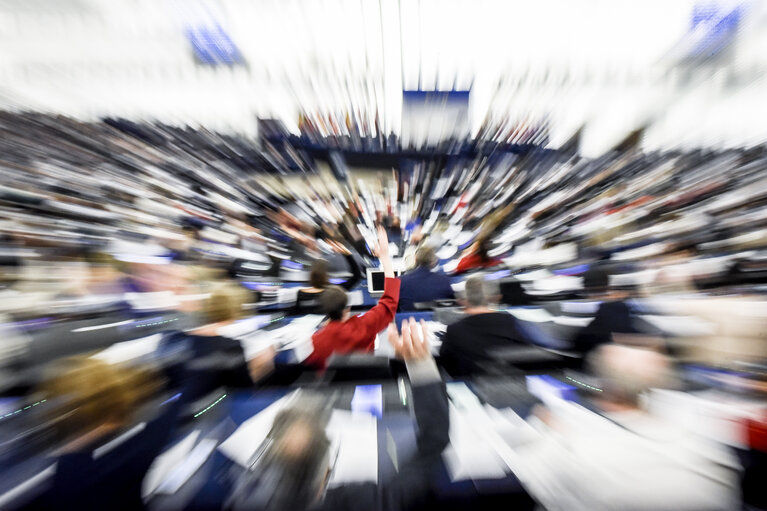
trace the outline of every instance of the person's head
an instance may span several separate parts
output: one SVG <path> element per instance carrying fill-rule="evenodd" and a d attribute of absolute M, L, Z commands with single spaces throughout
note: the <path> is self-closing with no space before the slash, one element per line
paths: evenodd
<path fill-rule="evenodd" d="M 202 320 L 206 324 L 221 323 L 235 320 L 240 318 L 244 311 L 244 306 L 247 302 L 248 296 L 248 292 L 243 288 L 231 283 L 215 283 L 211 289 L 208 297 L 203 301 L 201 311 Z"/>
<path fill-rule="evenodd" d="M 437 265 L 438 259 L 433 248 L 429 245 L 422 245 L 416 252 L 415 259 L 415 263 L 416 267 L 421 267 L 430 269 Z"/>
<path fill-rule="evenodd" d="M 589 363 L 594 373 L 601 381 L 603 393 L 601 397 L 606 400 L 619 404 L 638 407 L 640 396 L 650 389 L 668 387 L 672 381 L 672 374 L 671 365 L 668 357 L 657 351 L 649 349 L 633 347 L 616 344 L 608 344 L 600 347 L 590 356 Z"/>
<path fill-rule="evenodd" d="M 609 273 L 602 267 L 596 266 L 592 266 L 583 274 L 583 285 L 584 289 L 593 294 L 601 294 L 607 292 L 609 289 Z"/>
<path fill-rule="evenodd" d="M 59 440 L 65 441 L 80 436 L 103 426 L 122 427 L 130 424 L 137 411 L 160 387 L 160 383 L 155 374 L 147 369 L 111 364 L 94 358 L 76 357 L 58 362 L 39 389 L 44 399 L 51 403 L 50 422 L 54 429 Z"/>
<path fill-rule="evenodd" d="M 497 281 L 493 280 L 485 280 L 482 275 L 474 275 L 466 279 L 464 293 L 464 300 L 467 308 L 476 308 L 485 307 L 497 301 L 500 295 L 500 291 Z"/>
<path fill-rule="evenodd" d="M 103 252 L 90 253 L 86 259 L 90 265 L 90 284 L 98 285 L 114 281 L 119 278 L 119 272 L 117 268 L 117 261 L 110 255 Z"/>
<path fill-rule="evenodd" d="M 309 279 L 311 286 L 318 289 L 324 289 L 329 285 L 328 266 L 328 262 L 323 259 L 315 259 L 311 266 Z"/>
<path fill-rule="evenodd" d="M 305 510 L 320 500 L 331 470 L 330 449 L 330 442 L 325 431 L 325 415 L 318 409 L 295 406 L 279 412 L 266 439 L 266 447 L 262 456 L 254 467 L 252 475 L 256 483 L 246 492 L 241 492 L 230 505 L 234 510 L 255 508 L 269 510 Z"/>
<path fill-rule="evenodd" d="M 344 321 L 348 316 L 349 311 L 348 306 L 348 297 L 346 291 L 339 286 L 332 285 L 326 287 L 319 299 L 321 312 L 326 315 L 333 321 Z"/>

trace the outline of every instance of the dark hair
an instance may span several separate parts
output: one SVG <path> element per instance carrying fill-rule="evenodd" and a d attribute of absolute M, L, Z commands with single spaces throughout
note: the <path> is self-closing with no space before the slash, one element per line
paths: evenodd
<path fill-rule="evenodd" d="M 323 259 L 317 259 L 312 264 L 310 271 L 310 276 L 309 281 L 312 286 L 319 289 L 324 289 L 329 285 L 328 268 L 328 262 Z"/>
<path fill-rule="evenodd" d="M 489 238 L 483 238 L 478 240 L 478 244 L 477 253 L 483 262 L 488 262 L 490 258 L 488 254 L 491 245 Z"/>
<path fill-rule="evenodd" d="M 421 267 L 432 268 L 437 262 L 437 258 L 433 248 L 428 245 L 422 245 L 416 252 L 415 259 L 415 263 L 417 267 Z"/>
<path fill-rule="evenodd" d="M 604 268 L 593 266 L 583 274 L 583 285 L 586 290 L 598 292 L 605 291 L 609 286 L 609 273 Z"/>
<path fill-rule="evenodd" d="M 339 286 L 332 285 L 334 286 L 327 286 L 319 298 L 320 302 L 320 308 L 323 314 L 327 315 L 332 320 L 341 320 L 345 309 L 346 309 L 348 301 L 347 294 L 345 290 Z"/>

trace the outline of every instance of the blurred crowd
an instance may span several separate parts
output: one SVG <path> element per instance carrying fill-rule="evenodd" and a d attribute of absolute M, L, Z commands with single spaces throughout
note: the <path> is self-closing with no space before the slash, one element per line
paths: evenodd
<path fill-rule="evenodd" d="M 323 423 L 302 404 L 279 415 L 260 455 L 263 468 L 241 479 L 227 505 L 233 509 L 313 507 L 346 508 L 356 499 L 383 509 L 417 508 L 425 492 L 420 474 L 428 472 L 449 441 L 457 452 L 454 410 L 449 411 L 442 376 L 459 380 L 483 373 L 502 344 L 543 344 L 564 356 L 558 369 L 578 370 L 578 389 L 598 413 L 545 397 L 514 432 L 495 431 L 487 440 L 537 503 L 548 509 L 734 509 L 745 496 L 752 505 L 764 505 L 757 480 L 763 476 L 767 343 L 767 251 L 767 183 L 762 175 L 767 159 L 763 149 L 643 154 L 631 137 L 599 159 L 585 159 L 573 151 L 540 149 L 544 128 L 496 126 L 492 140 L 462 141 L 445 155 L 403 155 L 401 168 L 366 177 L 315 171 L 317 135 L 317 120 L 301 118 L 302 137 L 280 137 L 279 129 L 260 142 L 194 128 L 112 119 L 88 123 L 56 115 L 0 113 L 0 316 L 0 389 L 5 397 L 0 412 L 2 476 L 31 453 L 45 450 L 59 461 L 53 491 L 34 504 L 52 506 L 51 496 L 94 509 L 116 495 L 128 495 L 121 508 L 141 507 L 143 476 L 172 433 L 177 416 L 198 417 L 219 402 L 207 400 L 214 389 L 283 383 L 275 348 L 250 351 L 237 338 L 280 318 L 270 312 L 288 283 L 305 284 L 289 307 L 293 314 L 320 313 L 307 335 L 314 340 L 304 369 L 323 371 L 332 352 L 368 352 L 397 312 L 414 312 L 422 303 L 449 299 L 459 321 L 447 320 L 436 367 L 428 343 L 436 328 L 407 323 L 388 331 L 393 356 L 405 360 L 413 392 L 420 458 L 401 475 L 412 479 L 377 494 L 363 491 L 344 497 L 326 491 L 333 457 Z M 707 399 L 729 407 L 722 420 L 742 423 L 737 442 L 718 437 L 710 428 L 704 438 L 688 435 L 690 416 L 675 422 L 669 412 L 694 388 L 727 392 Z M 387 281 L 377 305 L 361 316 L 351 315 L 349 299 L 366 269 L 380 267 Z M 151 364 L 119 364 L 100 350 L 156 334 Z M 147 455 L 110 466 L 99 453 L 138 445 Z M 105 478 L 82 495 L 73 480 L 101 471 Z M 133 429 L 141 442 L 110 443 Z M 733 442 L 750 457 L 735 457 Z M 501 310 L 520 306 L 516 316 Z M 699 413 L 704 405 L 684 404 Z M 264 484 L 275 492 L 264 498 Z"/>

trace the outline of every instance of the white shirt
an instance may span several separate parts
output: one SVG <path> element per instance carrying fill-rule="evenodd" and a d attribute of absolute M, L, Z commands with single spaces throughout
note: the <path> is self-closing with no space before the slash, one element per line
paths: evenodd
<path fill-rule="evenodd" d="M 557 430 L 545 428 L 538 440 L 515 448 L 521 459 L 518 477 L 534 498 L 549 510 L 726 510 L 739 508 L 738 464 L 733 453 L 722 446 L 695 436 L 641 411 L 626 412 L 612 416 L 613 422 L 568 402 L 572 408 L 559 415 Z"/>

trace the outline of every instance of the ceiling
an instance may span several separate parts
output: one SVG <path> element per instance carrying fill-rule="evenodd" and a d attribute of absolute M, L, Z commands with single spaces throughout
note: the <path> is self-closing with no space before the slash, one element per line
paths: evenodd
<path fill-rule="evenodd" d="M 729 53 L 723 66 L 680 72 L 675 52 L 690 36 L 690 14 L 694 1 L 564 0 L 519 1 L 494 0 L 0 0 L 0 104 L 6 108 L 34 109 L 92 119 L 107 115 L 204 125 L 212 129 L 255 135 L 257 117 L 279 118 L 295 132 L 300 110 L 342 112 L 352 109 L 367 112 L 368 122 L 379 112 L 382 131 L 399 133 L 402 128 L 402 89 L 471 89 L 469 126 L 475 134 L 484 120 L 498 118 L 551 119 L 551 146 L 561 144 L 583 126 L 582 150 L 595 156 L 638 126 L 651 124 L 645 139 L 651 147 L 718 142 L 737 145 L 767 138 L 752 104 L 760 98 L 767 40 L 762 27 L 764 5 L 747 1 L 748 15 L 739 27 L 737 51 Z M 187 34 L 189 28 L 219 27 L 241 54 L 241 64 L 212 66 L 199 63 Z M 716 77 L 732 72 L 753 76 L 733 90 L 729 80 Z"/>

